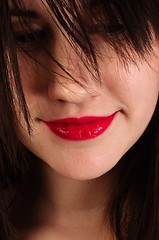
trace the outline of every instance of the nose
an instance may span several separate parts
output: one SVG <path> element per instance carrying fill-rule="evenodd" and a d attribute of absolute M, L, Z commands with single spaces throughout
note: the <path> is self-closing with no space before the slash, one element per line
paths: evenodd
<path fill-rule="evenodd" d="M 84 65 L 79 57 L 77 57 L 77 53 L 73 49 L 63 35 L 57 30 L 56 34 L 56 38 L 54 43 L 54 47 L 52 50 L 53 54 L 55 58 L 64 68 L 71 76 L 81 84 L 79 84 L 75 81 L 72 79 L 68 79 L 68 76 L 66 72 L 62 72 L 60 68 L 56 66 L 54 70 L 58 73 L 57 78 L 57 80 L 49 81 L 48 91 L 48 95 L 51 100 L 54 101 L 59 101 L 77 104 L 79 104 L 86 101 L 89 101 L 94 98 L 97 94 L 96 90 L 95 90 L 94 86 L 90 80 L 90 76 Z M 81 79 L 86 79 L 89 81 L 84 81 Z M 83 81 L 85 86 L 83 88 Z"/>
<path fill-rule="evenodd" d="M 68 103 L 78 104 L 90 101 L 96 96 L 86 88 L 82 86 L 75 82 L 63 83 L 65 82 L 62 82 L 54 81 L 50 83 L 48 89 L 48 95 L 50 100 L 54 101 L 58 101 Z"/>

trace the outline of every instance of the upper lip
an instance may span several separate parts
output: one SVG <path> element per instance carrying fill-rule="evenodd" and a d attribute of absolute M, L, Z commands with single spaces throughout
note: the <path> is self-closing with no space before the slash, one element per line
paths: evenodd
<path fill-rule="evenodd" d="M 114 113 L 112 114 L 111 114 L 108 116 L 85 116 L 81 117 L 65 118 L 59 119 L 51 121 L 44 121 L 45 123 L 50 124 L 74 124 L 79 125 L 86 124 L 94 122 L 104 121 L 105 120 L 112 115 L 116 114 Z"/>

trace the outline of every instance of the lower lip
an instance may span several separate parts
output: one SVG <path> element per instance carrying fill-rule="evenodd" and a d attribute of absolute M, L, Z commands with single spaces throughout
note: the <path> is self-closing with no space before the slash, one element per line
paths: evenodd
<path fill-rule="evenodd" d="M 70 118 L 52 121 L 50 122 L 44 122 L 49 129 L 56 135 L 64 139 L 75 141 L 79 141 L 92 139 L 97 137 L 107 130 L 111 124 L 116 114 L 116 113 L 113 114 L 107 117 L 83 117 L 78 119 L 76 118 Z"/>

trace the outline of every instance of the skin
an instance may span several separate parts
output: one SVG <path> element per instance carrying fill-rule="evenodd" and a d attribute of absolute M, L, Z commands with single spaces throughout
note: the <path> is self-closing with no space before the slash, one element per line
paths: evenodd
<path fill-rule="evenodd" d="M 120 164 L 117 164 L 122 157 L 134 144 L 144 132 L 154 112 L 158 98 L 159 86 L 158 60 L 159 50 L 157 40 L 154 39 L 153 48 L 153 52 L 146 57 L 148 61 L 136 59 L 136 65 L 129 62 L 126 69 L 111 48 L 100 39 L 96 39 L 101 42 L 97 47 L 100 54 L 102 55 L 98 58 L 102 81 L 101 85 L 94 80 L 69 44 L 47 14 L 43 11 L 42 6 L 39 1 L 32 1 L 31 6 L 28 1 L 27 8 L 36 10 L 40 14 L 40 19 L 31 19 L 35 26 L 40 28 L 46 23 L 53 32 L 47 43 L 47 47 L 50 53 L 81 83 L 85 85 L 85 88 L 68 79 L 67 75 L 60 70 L 42 50 L 35 50 L 31 52 L 40 62 L 59 74 L 55 77 L 45 70 L 39 67 L 27 57 L 18 52 L 18 59 L 19 63 L 23 89 L 28 107 L 31 114 L 33 131 L 31 137 L 27 134 L 26 125 L 21 117 L 20 135 L 20 139 L 25 146 L 39 158 L 35 162 L 33 172 L 29 180 L 24 187 L 25 191 L 23 199 L 26 199 L 25 203 L 21 201 L 21 207 L 19 207 L 20 198 L 17 205 L 19 209 L 24 208 L 24 204 L 28 203 L 28 208 L 34 205 L 32 216 L 28 216 L 23 210 L 17 217 L 17 227 L 23 235 L 23 239 L 56 239 L 103 239 L 106 234 L 106 239 L 111 239 L 108 221 L 105 227 L 106 231 L 100 228 L 102 222 L 104 207 L 115 185 L 120 168 Z M 71 117 L 94 116 L 107 116 L 112 114 L 117 111 L 116 116 L 109 128 L 100 136 L 91 140 L 81 141 L 73 141 L 65 140 L 53 134 L 46 126 L 43 122 L 58 119 Z M 24 222 L 20 221 L 25 213 L 26 218 Z M 15 26 L 19 23 L 14 19 Z M 55 80 L 61 81 L 60 84 Z"/>

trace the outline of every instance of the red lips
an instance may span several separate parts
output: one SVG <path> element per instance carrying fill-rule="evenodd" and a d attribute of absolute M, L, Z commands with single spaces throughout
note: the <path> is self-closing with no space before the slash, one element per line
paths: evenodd
<path fill-rule="evenodd" d="M 79 141 L 91 139 L 95 138 L 102 134 L 110 125 L 114 118 L 116 114 L 117 113 L 115 113 L 111 115 L 106 117 L 93 117 L 95 116 L 90 117 L 72 118 L 58 119 L 60 120 L 50 121 L 48 122 L 44 121 L 44 122 L 49 129 L 55 134 L 60 137 L 64 139 L 76 141 Z"/>

